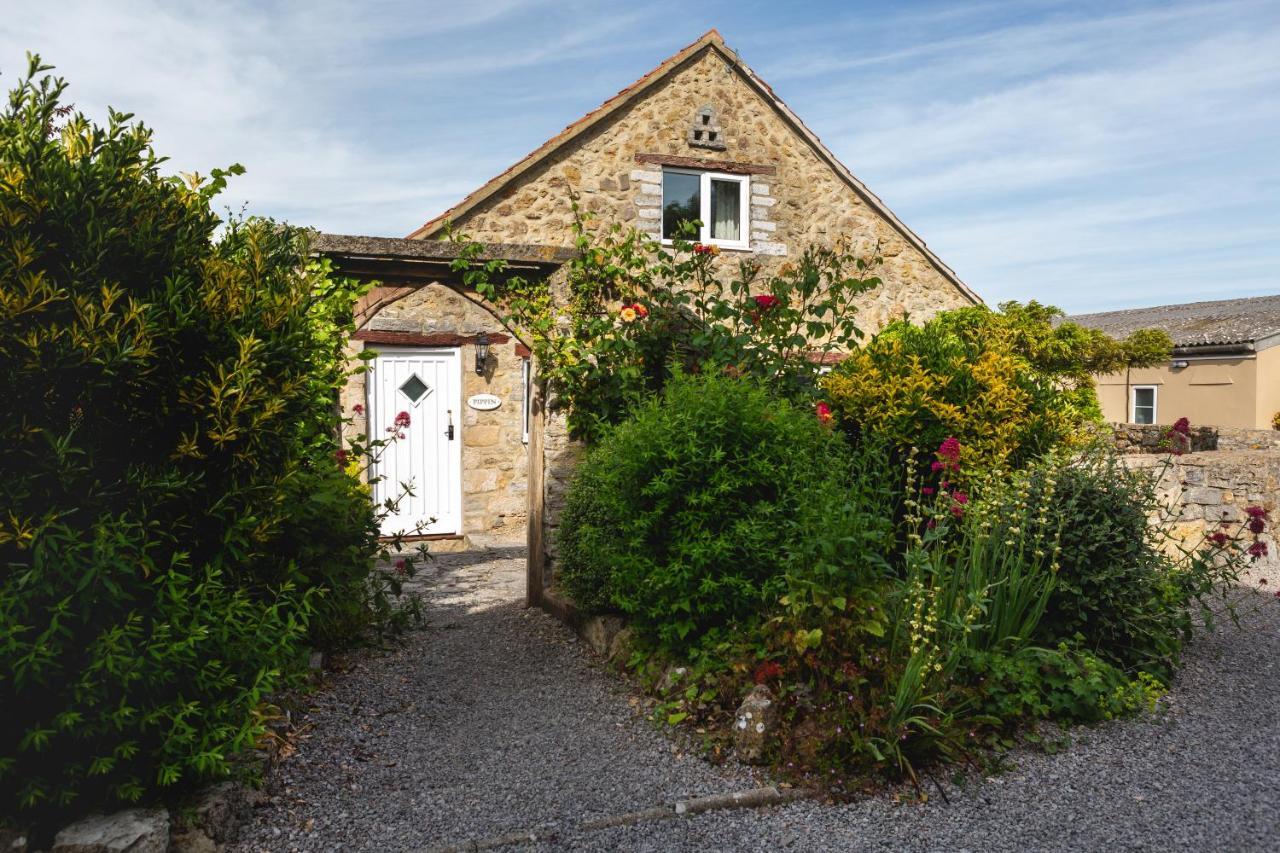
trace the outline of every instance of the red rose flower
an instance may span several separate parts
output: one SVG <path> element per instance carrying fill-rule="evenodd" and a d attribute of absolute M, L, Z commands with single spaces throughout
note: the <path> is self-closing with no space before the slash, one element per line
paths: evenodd
<path fill-rule="evenodd" d="M 752 298 L 761 311 L 767 311 L 775 308 L 781 304 L 779 298 L 770 294 L 760 294 Z"/>
<path fill-rule="evenodd" d="M 815 407 L 816 416 L 823 425 L 829 424 L 833 419 L 831 407 L 828 403 L 819 401 Z"/>
<path fill-rule="evenodd" d="M 782 668 L 776 661 L 765 661 L 756 668 L 754 675 L 754 681 L 758 684 L 762 684 L 770 680 L 775 679 L 781 676 L 783 672 Z"/>

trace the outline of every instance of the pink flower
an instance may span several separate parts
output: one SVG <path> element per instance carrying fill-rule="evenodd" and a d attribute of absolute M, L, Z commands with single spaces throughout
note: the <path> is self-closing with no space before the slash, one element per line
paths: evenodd
<path fill-rule="evenodd" d="M 1183 417 L 1177 420 L 1172 426 L 1171 428 L 1173 432 L 1179 433 L 1184 436 L 1189 436 L 1190 428 L 1189 418 Z"/>
<path fill-rule="evenodd" d="M 953 463 L 958 462 L 960 453 L 960 445 L 957 439 L 953 437 L 947 437 L 940 445 L 937 451 L 937 455 L 939 458 Z"/>
<path fill-rule="evenodd" d="M 952 495 L 954 502 L 964 505 L 968 503 L 969 497 L 966 493 L 958 491 Z"/>
<path fill-rule="evenodd" d="M 407 575 L 407 561 L 403 558 L 397 560 L 394 566 L 396 573 L 400 575 Z"/>
<path fill-rule="evenodd" d="M 1256 535 L 1263 533 L 1265 529 L 1265 522 L 1260 518 L 1251 518 L 1247 524 L 1249 530 Z"/>
<path fill-rule="evenodd" d="M 1268 552 L 1268 547 L 1266 542 L 1260 540 L 1255 542 L 1247 549 L 1247 553 L 1255 560 L 1266 556 Z"/>
<path fill-rule="evenodd" d="M 394 425 L 399 429 L 407 428 L 410 424 L 411 420 L 409 413 L 406 411 L 401 411 L 395 416 Z"/>
<path fill-rule="evenodd" d="M 352 411 L 357 415 L 363 415 L 365 410 L 364 405 L 357 403 L 352 407 Z"/>
<path fill-rule="evenodd" d="M 768 294 L 762 294 L 753 297 L 754 301 L 759 309 L 766 311 L 775 308 L 780 304 L 780 300 L 775 296 Z"/>
<path fill-rule="evenodd" d="M 816 415 L 819 421 L 824 425 L 829 424 L 833 419 L 831 407 L 828 403 L 820 401 L 816 404 L 815 409 Z"/>
<path fill-rule="evenodd" d="M 1256 505 L 1252 505 L 1245 508 L 1244 512 L 1251 518 L 1256 519 L 1266 519 L 1269 515 L 1269 511 L 1261 506 Z"/>
<path fill-rule="evenodd" d="M 943 463 L 939 461 L 935 461 L 931 463 L 931 470 L 935 473 L 942 471 L 945 467 Z"/>
<path fill-rule="evenodd" d="M 1216 546 L 1222 547 L 1230 540 L 1226 532 L 1218 531 L 1206 537 L 1209 542 Z"/>
<path fill-rule="evenodd" d="M 932 487 L 923 487 L 921 490 L 922 494 L 929 496 L 933 495 L 936 490 Z"/>
<path fill-rule="evenodd" d="M 333 456 L 339 467 L 346 467 L 348 460 L 348 452 L 344 449 L 338 449 Z"/>

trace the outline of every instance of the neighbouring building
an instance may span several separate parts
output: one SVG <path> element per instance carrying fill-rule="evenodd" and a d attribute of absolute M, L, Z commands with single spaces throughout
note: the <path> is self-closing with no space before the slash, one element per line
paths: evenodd
<path fill-rule="evenodd" d="M 1249 429 L 1270 429 L 1276 413 L 1280 411 L 1280 295 L 1123 310 L 1074 316 L 1067 319 L 1121 339 L 1140 328 L 1163 329 L 1175 343 L 1169 364 L 1097 377 L 1098 394 L 1104 417 L 1113 422 L 1137 424 L 1170 424 L 1186 416 L 1192 424 Z"/>
<path fill-rule="evenodd" d="M 552 528 L 578 449 L 568 439 L 561 419 L 541 411 L 527 348 L 496 320 L 478 296 L 466 292 L 448 266 L 451 244 L 440 241 L 447 224 L 485 245 L 490 256 L 506 258 L 552 279 L 572 244 L 571 192 L 603 224 L 621 223 L 661 240 L 680 218 L 702 220 L 701 241 L 722 247 L 716 264 L 734 265 L 742 256 L 755 256 L 767 273 L 810 244 L 847 240 L 855 251 L 881 247 L 883 284 L 863 297 L 859 312 L 868 331 L 904 315 L 923 320 L 941 310 L 981 303 L 975 293 L 842 164 L 715 31 L 710 31 L 405 239 L 322 236 L 316 248 L 344 270 L 382 283 L 362 307 L 362 326 L 352 347 L 371 351 L 370 370 L 349 387 L 344 404 L 364 406 L 371 419 L 356 425 L 376 432 L 406 406 L 413 417 L 409 439 L 381 468 L 391 481 L 412 480 L 421 487 L 393 524 L 426 522 L 432 536 L 482 538 L 519 528 L 530 511 L 531 560 L 539 560 L 543 531 Z M 475 347 L 483 332 L 489 356 L 478 366 Z"/>

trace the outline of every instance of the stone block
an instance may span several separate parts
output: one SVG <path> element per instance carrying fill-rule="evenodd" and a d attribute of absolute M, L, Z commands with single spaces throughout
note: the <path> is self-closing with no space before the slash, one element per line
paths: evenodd
<path fill-rule="evenodd" d="M 777 200 L 769 196 L 755 195 L 751 195 L 751 203 L 753 206 L 770 207 L 776 204 Z"/>
<path fill-rule="evenodd" d="M 638 189 L 641 196 L 662 196 L 662 186 L 658 183 L 640 183 Z"/>
<path fill-rule="evenodd" d="M 1217 488 L 1201 487 L 1195 487 L 1187 490 L 1184 498 L 1187 502 L 1205 505 L 1218 505 L 1222 503 L 1222 494 L 1221 490 Z"/>
<path fill-rule="evenodd" d="M 776 230 L 776 223 L 766 220 L 757 220 L 751 222 L 751 228 L 756 230 L 767 231 L 771 232 Z"/>
<path fill-rule="evenodd" d="M 476 447 L 487 447 L 497 444 L 501 435 L 501 427 L 492 425 L 477 425 L 466 430 L 463 437 L 466 445 Z"/>
<path fill-rule="evenodd" d="M 737 710 L 734 728 L 734 748 L 737 758 L 744 763 L 755 764 L 764 762 L 777 736 L 777 710 L 772 691 L 765 685 L 755 685 Z"/>
<path fill-rule="evenodd" d="M 1183 482 L 1188 485 L 1203 485 L 1205 482 L 1205 473 L 1203 468 L 1199 467 L 1188 467 L 1183 470 Z"/>
<path fill-rule="evenodd" d="M 170 817 L 165 809 L 139 809 L 126 810 L 108 815 L 92 815 L 74 823 L 57 833 L 51 849 L 52 853 L 167 853 L 170 837 Z"/>
<path fill-rule="evenodd" d="M 659 220 L 662 214 L 660 208 L 638 208 L 637 212 L 639 217 L 643 219 Z"/>
<path fill-rule="evenodd" d="M 608 657 L 617 637 L 626 627 L 626 622 L 621 616 L 607 614 L 587 617 L 583 622 L 579 632 L 582 637 L 595 652 L 602 656 Z"/>
<path fill-rule="evenodd" d="M 784 256 L 788 253 L 785 245 L 781 243 L 767 242 L 762 241 L 760 242 L 753 242 L 751 247 L 756 253 L 774 256 Z"/>
<path fill-rule="evenodd" d="M 770 191 L 769 185 L 752 181 L 751 188 L 752 195 L 759 195 L 764 196 L 769 195 Z"/>
<path fill-rule="evenodd" d="M 661 171 L 654 171 L 635 169 L 630 174 L 631 180 L 641 182 L 661 184 L 663 179 Z"/>
<path fill-rule="evenodd" d="M 471 494 L 495 491 L 497 487 L 498 472 L 494 470 L 474 469 L 463 472 L 462 482 L 464 493 Z"/>

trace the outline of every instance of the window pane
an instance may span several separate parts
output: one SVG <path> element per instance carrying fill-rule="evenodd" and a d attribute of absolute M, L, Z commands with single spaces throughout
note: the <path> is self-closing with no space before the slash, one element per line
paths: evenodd
<path fill-rule="evenodd" d="M 700 217 L 700 179 L 698 175 L 670 172 L 663 172 L 663 210 L 662 237 L 667 238 L 675 236 L 682 221 L 698 221 Z M 692 239 L 698 239 L 696 233 Z"/>
<path fill-rule="evenodd" d="M 741 208 L 740 183 L 736 181 L 713 180 L 711 182 L 711 237 L 715 239 L 730 240 L 741 240 Z"/>
<path fill-rule="evenodd" d="M 1138 424 L 1154 424 L 1155 406 L 1155 389 L 1149 388 L 1134 388 L 1133 392 L 1134 398 L 1134 422 Z"/>

